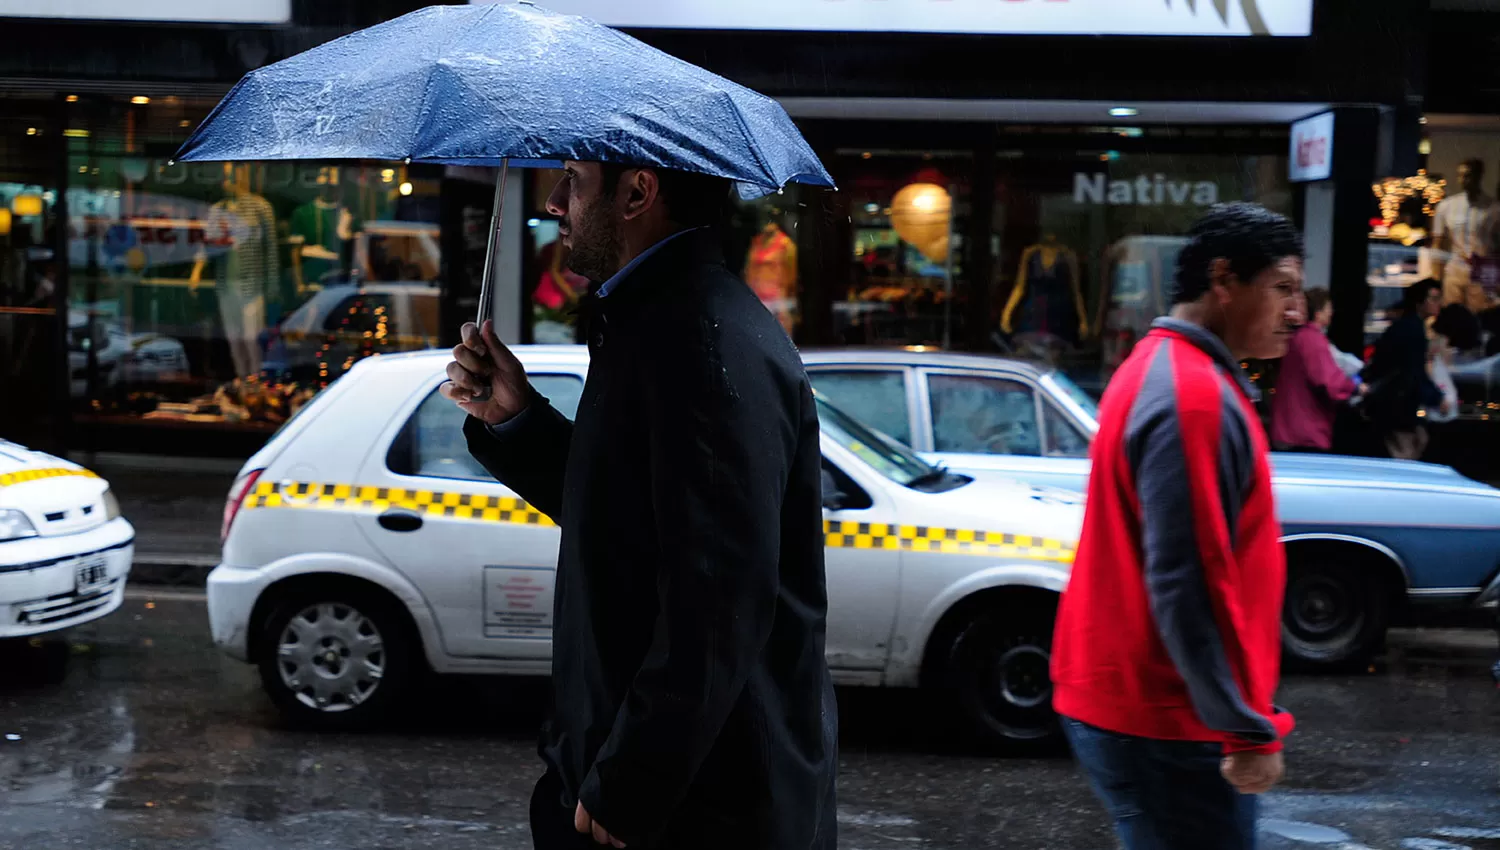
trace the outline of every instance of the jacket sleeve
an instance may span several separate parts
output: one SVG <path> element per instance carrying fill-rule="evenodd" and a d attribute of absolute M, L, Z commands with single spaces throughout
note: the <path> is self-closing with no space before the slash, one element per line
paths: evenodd
<path fill-rule="evenodd" d="M 1269 717 L 1249 704 L 1241 677 L 1247 667 L 1237 635 L 1244 629 L 1230 579 L 1238 571 L 1232 538 L 1253 466 L 1253 455 L 1243 416 L 1234 399 L 1217 397 L 1228 389 L 1206 392 L 1170 385 L 1142 395 L 1128 425 L 1127 446 L 1135 473 L 1142 523 L 1146 579 L 1150 604 L 1160 638 L 1187 687 L 1195 712 L 1206 726 L 1234 737 L 1224 750 L 1275 752 L 1291 726 L 1291 716 L 1275 710 Z M 1154 369 L 1148 380 L 1168 378 L 1171 371 Z"/>
<path fill-rule="evenodd" d="M 467 417 L 463 427 L 470 453 L 496 480 L 513 490 L 524 500 L 556 522 L 561 523 L 562 490 L 573 426 L 572 422 L 551 406 L 547 399 L 533 391 L 533 398 L 529 406 L 513 419 L 494 430 L 472 416 Z"/>
<path fill-rule="evenodd" d="M 1316 388 L 1335 404 L 1346 402 L 1358 392 L 1358 385 L 1339 368 L 1327 341 L 1320 333 L 1309 332 L 1295 336 L 1294 341 L 1304 362 L 1309 383 Z"/>
<path fill-rule="evenodd" d="M 657 578 L 658 613 L 652 643 L 578 797 L 596 821 L 630 846 L 657 835 L 683 800 L 765 650 L 778 600 L 782 502 L 797 443 L 796 423 L 809 400 L 788 393 L 764 354 L 748 344 L 746 353 L 721 352 L 710 331 L 702 345 L 662 344 L 675 353 L 647 366 L 658 375 L 672 375 L 674 380 L 643 380 L 642 402 L 649 420 L 650 493 L 662 555 Z M 692 377 L 675 380 L 686 370 Z"/>

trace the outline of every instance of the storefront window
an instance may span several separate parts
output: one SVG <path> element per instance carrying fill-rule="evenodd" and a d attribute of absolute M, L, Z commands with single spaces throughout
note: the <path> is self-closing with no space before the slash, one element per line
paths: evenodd
<path fill-rule="evenodd" d="M 1216 202 L 1247 200 L 1290 215 L 1291 199 L 1284 155 L 1165 154 L 1072 148 L 1052 151 L 1002 150 L 998 157 L 991 247 L 995 277 L 992 301 L 998 342 L 1019 353 L 1072 367 L 1087 379 L 1101 378 L 1120 363 L 1155 318 L 1168 312 L 1177 256 L 1194 221 Z M 1091 367 L 1103 373 L 1088 376 Z"/>
<path fill-rule="evenodd" d="M 394 163 L 263 162 L 251 163 L 173 163 L 169 153 L 202 113 L 182 103 L 162 107 L 105 105 L 81 111 L 67 133 L 70 390 L 79 422 L 99 426 L 134 424 L 223 428 L 269 434 L 317 392 L 365 357 L 437 345 L 440 260 L 436 172 Z"/>
<path fill-rule="evenodd" d="M 969 283 L 962 236 L 970 213 L 969 195 L 972 159 L 967 153 L 840 150 L 835 163 L 842 190 L 850 195 L 848 249 L 852 269 L 847 288 L 833 297 L 833 338 L 843 344 L 948 346 L 963 334 Z"/>

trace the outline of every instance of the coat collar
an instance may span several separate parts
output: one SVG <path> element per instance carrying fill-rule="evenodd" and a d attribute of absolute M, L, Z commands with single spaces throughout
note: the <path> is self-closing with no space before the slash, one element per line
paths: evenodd
<path fill-rule="evenodd" d="M 725 264 L 721 243 L 722 235 L 717 228 L 703 227 L 677 234 L 660 243 L 646 256 L 614 279 L 607 297 L 598 296 L 597 290 L 580 300 L 578 312 L 586 316 L 615 312 L 637 306 L 668 294 L 677 286 L 680 271 L 699 266 Z"/>
<path fill-rule="evenodd" d="M 1212 360 L 1226 371 L 1249 399 L 1257 402 L 1260 398 L 1260 392 L 1249 380 L 1239 361 L 1235 358 L 1221 339 L 1202 325 L 1166 316 L 1155 319 L 1152 324 L 1153 331 L 1165 331 L 1180 337 L 1209 355 Z"/>

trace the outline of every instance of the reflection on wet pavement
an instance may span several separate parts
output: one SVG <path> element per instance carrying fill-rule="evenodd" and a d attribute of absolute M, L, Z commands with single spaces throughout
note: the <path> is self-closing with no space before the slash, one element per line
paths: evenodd
<path fill-rule="evenodd" d="M 382 732 L 362 735 L 320 735 L 281 728 L 251 669 L 221 656 L 209 645 L 204 605 L 193 598 L 132 598 L 116 616 L 58 639 L 0 646 L 0 848 L 266 848 L 365 847 L 530 848 L 525 822 L 530 786 L 539 772 L 534 743 L 546 691 L 538 681 L 500 679 L 437 682 L 416 716 Z M 1487 677 L 1495 640 L 1487 633 L 1400 633 L 1375 671 L 1357 676 L 1288 679 L 1280 699 L 1299 715 L 1300 726 L 1288 749 L 1288 784 L 1265 800 L 1261 845 L 1271 849 L 1308 847 L 1500 850 L 1500 698 Z M 926 701 L 914 694 L 845 690 L 840 695 L 844 730 L 839 819 L 842 848 L 1113 847 L 1107 824 L 1066 758 L 1000 759 L 965 752 L 945 738 Z"/>

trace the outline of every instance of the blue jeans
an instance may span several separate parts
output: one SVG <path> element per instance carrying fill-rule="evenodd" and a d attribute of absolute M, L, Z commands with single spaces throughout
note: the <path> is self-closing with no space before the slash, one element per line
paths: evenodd
<path fill-rule="evenodd" d="M 1128 850 L 1252 850 L 1255 846 L 1257 797 L 1238 793 L 1221 775 L 1222 748 L 1219 744 L 1147 739 L 1110 732 L 1064 717 L 1061 723 L 1075 755 L 1088 776 L 1093 789 L 1113 819 L 1117 833 Z"/>

